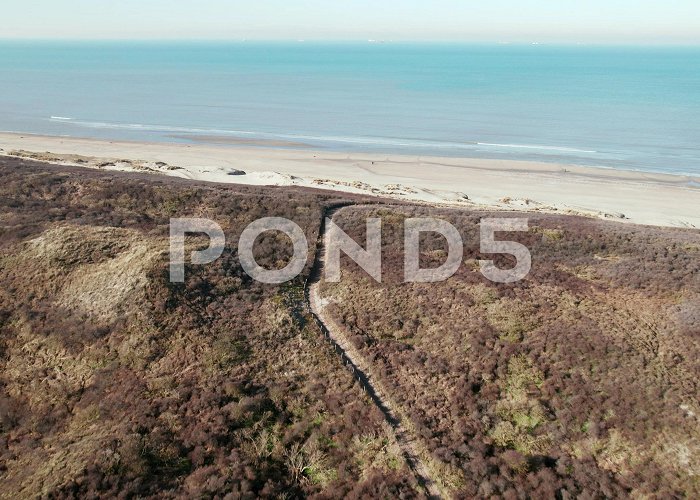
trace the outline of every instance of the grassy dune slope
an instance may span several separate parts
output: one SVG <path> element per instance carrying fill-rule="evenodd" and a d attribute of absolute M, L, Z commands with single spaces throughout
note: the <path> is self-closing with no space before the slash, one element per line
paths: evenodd
<path fill-rule="evenodd" d="M 342 325 L 392 395 L 429 450 L 434 473 L 452 492 L 469 497 L 492 495 L 550 497 L 564 492 L 605 497 L 649 494 L 698 496 L 700 492 L 700 407 L 698 403 L 700 364 L 700 232 L 663 229 L 611 223 L 575 217 L 530 216 L 530 233 L 499 234 L 499 238 L 524 242 L 533 254 L 533 269 L 527 279 L 514 285 L 499 285 L 489 282 L 478 271 L 478 231 L 479 213 L 386 207 L 372 209 L 346 208 L 336 214 L 336 222 L 358 241 L 363 242 L 365 216 L 381 216 L 384 228 L 384 282 L 380 286 L 347 258 L 341 283 L 322 283 L 321 293 L 336 322 Z M 465 243 L 464 266 L 450 281 L 437 284 L 401 284 L 403 268 L 403 218 L 427 215 L 449 219 L 462 232 Z M 444 241 L 427 235 L 422 242 L 422 267 L 438 266 L 444 259 Z"/>
<path fill-rule="evenodd" d="M 0 498 L 133 495 L 198 497 L 214 495 L 250 498 L 257 496 L 416 495 L 415 483 L 380 415 L 304 313 L 301 280 L 284 286 L 263 286 L 243 275 L 232 247 L 214 265 L 189 268 L 187 285 L 171 285 L 167 279 L 168 223 L 170 216 L 204 216 L 218 220 L 233 243 L 247 223 L 261 216 L 285 216 L 296 221 L 314 242 L 322 207 L 332 196 L 292 189 L 233 188 L 189 184 L 161 178 L 95 173 L 4 159 L 0 165 L 0 383 Z M 256 250 L 261 264 L 272 266 L 289 254 L 288 242 L 271 236 L 262 240 Z"/>
<path fill-rule="evenodd" d="M 0 497 L 89 497 L 116 495 L 147 497 L 418 497 L 422 495 L 383 418 L 309 319 L 301 286 L 312 262 L 296 281 L 280 286 L 261 285 L 242 273 L 235 248 L 239 233 L 250 222 L 265 215 L 291 218 L 304 229 L 309 243 L 315 242 L 323 207 L 351 196 L 297 188 L 255 188 L 193 183 L 165 177 L 71 169 L 7 158 L 0 163 Z M 700 232 L 660 229 L 563 216 L 530 214 L 530 232 L 503 236 L 524 242 L 533 253 L 533 270 L 526 280 L 513 285 L 494 285 L 478 273 L 478 224 L 481 212 L 398 206 L 343 208 L 335 221 L 361 243 L 366 215 L 383 217 L 384 281 L 378 285 L 345 258 L 341 284 L 320 283 L 326 309 L 355 345 L 421 445 L 423 459 L 442 488 L 458 497 L 528 498 L 700 495 L 700 408 L 697 402 L 700 342 Z M 402 222 L 407 216 L 448 218 L 464 234 L 464 265 L 450 281 L 431 285 L 403 284 Z M 188 266 L 186 285 L 168 283 L 168 221 L 172 217 L 210 217 L 222 226 L 230 243 L 222 258 L 209 266 Z M 292 248 L 287 240 L 268 233 L 256 245 L 257 260 L 266 267 L 283 266 Z M 437 266 L 445 258 L 442 238 L 424 237 L 422 265 Z"/>

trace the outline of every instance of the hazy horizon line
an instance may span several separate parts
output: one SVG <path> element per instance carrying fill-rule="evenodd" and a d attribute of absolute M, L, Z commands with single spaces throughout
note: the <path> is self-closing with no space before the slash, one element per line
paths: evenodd
<path fill-rule="evenodd" d="M 465 39 L 427 39 L 419 38 L 415 39 L 349 38 L 247 38 L 243 37 L 229 38 L 201 38 L 197 37 L 177 38 L 173 37 L 153 38 L 116 38 L 50 37 L 0 37 L 0 42 L 136 42 L 140 43 L 147 42 L 160 43 L 169 42 L 214 43 L 337 43 L 396 44 L 454 44 L 477 45 L 516 45 L 535 46 L 539 45 L 558 46 L 662 46 L 689 47 L 700 47 L 700 41 L 611 41 L 607 40 L 599 41 L 574 41 L 531 39 L 515 40 Z"/>

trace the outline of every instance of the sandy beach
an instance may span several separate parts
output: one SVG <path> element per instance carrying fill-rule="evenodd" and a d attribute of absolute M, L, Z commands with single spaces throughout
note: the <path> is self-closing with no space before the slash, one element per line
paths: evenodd
<path fill-rule="evenodd" d="M 257 185 L 296 185 L 375 195 L 435 204 L 570 213 L 649 225 L 700 228 L 700 177 L 650 173 L 535 162 L 315 151 L 302 149 L 280 149 L 278 144 L 235 144 L 203 138 L 193 143 L 160 143 L 113 141 L 7 133 L 0 133 L 0 154 L 29 157 L 44 161 L 94 168 L 133 171 L 146 171 L 196 180 Z"/>

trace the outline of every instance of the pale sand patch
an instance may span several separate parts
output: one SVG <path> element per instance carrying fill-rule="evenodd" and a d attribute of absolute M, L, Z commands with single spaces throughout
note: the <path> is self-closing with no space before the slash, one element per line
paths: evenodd
<path fill-rule="evenodd" d="M 145 170 L 194 180 L 255 185 L 298 185 L 444 205 L 470 206 L 508 210 L 522 210 L 578 214 L 653 225 L 700 228 L 700 177 L 639 172 L 534 162 L 415 156 L 233 147 L 221 145 L 130 142 L 2 133 L 0 137 L 0 155 L 14 150 L 51 151 L 45 160 L 89 167 L 132 171 Z M 232 175 L 234 170 L 246 171 L 246 175 Z M 69 155 L 57 160 L 55 155 Z"/>
<path fill-rule="evenodd" d="M 108 321 L 133 310 L 143 297 L 143 292 L 148 283 L 147 272 L 155 263 L 163 250 L 144 243 L 134 243 L 131 247 L 114 258 L 103 263 L 86 265 L 68 276 L 67 283 L 58 298 L 58 303 L 69 309 L 78 309 L 87 313 L 92 317 Z"/>
<path fill-rule="evenodd" d="M 34 260 L 40 265 L 59 266 L 63 275 L 60 288 L 57 292 L 56 303 L 68 309 L 81 311 L 100 321 L 109 322 L 136 309 L 143 299 L 143 292 L 148 282 L 147 274 L 168 246 L 166 242 L 148 239 L 136 230 L 106 227 L 84 226 L 61 226 L 47 230 L 39 236 L 27 242 L 22 257 Z"/>

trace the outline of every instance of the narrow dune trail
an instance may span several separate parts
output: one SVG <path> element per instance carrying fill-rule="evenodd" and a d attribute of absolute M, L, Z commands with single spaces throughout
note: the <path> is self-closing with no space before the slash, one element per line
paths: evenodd
<path fill-rule="evenodd" d="M 372 366 L 348 338 L 344 329 L 338 325 L 326 311 L 320 293 L 320 284 L 325 268 L 325 253 L 326 218 L 332 218 L 335 213 L 348 205 L 329 207 L 323 214 L 313 267 L 305 288 L 305 294 L 311 312 L 317 324 L 327 339 L 374 403 L 380 410 L 389 424 L 397 442 L 409 466 L 415 475 L 416 479 L 429 498 L 443 498 L 447 496 L 434 479 L 423 458 L 428 453 L 414 434 L 406 418 L 400 412 L 378 380 L 372 376 Z M 364 205 L 353 205 L 359 207 Z"/>

